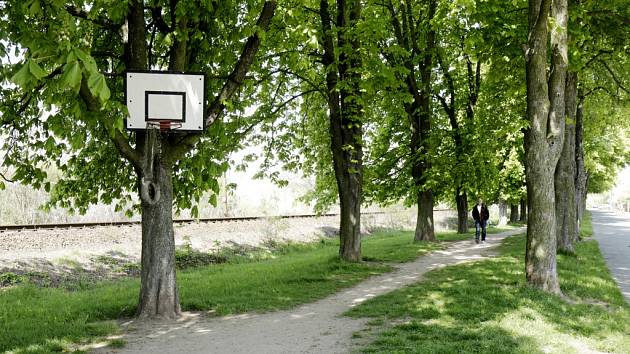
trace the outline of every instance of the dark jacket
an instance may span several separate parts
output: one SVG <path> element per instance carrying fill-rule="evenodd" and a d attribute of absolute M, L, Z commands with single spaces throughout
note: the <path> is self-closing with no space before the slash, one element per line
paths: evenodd
<path fill-rule="evenodd" d="M 481 216 L 478 210 L 477 205 L 473 208 L 472 213 L 473 218 L 476 222 L 481 220 L 486 221 L 489 219 L 489 211 L 485 204 L 482 204 L 481 209 Z"/>

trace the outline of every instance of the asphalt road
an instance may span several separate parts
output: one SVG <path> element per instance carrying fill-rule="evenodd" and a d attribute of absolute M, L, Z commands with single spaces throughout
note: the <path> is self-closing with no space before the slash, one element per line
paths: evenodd
<path fill-rule="evenodd" d="M 602 253 L 611 272 L 618 284 L 626 300 L 630 303 L 630 217 L 615 214 L 611 212 L 595 210 L 591 210 L 594 237 L 599 243 Z"/>

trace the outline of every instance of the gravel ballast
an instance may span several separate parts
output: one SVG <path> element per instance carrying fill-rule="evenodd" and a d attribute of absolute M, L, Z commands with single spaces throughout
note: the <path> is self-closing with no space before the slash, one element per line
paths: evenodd
<path fill-rule="evenodd" d="M 141 251 L 141 225 L 127 225 L 125 226 L 102 226 L 87 228 L 55 229 L 12 231 L 0 232 L 0 273 L 11 272 L 21 274 L 37 272 L 51 274 L 57 277 L 73 273 L 91 273 L 98 278 L 110 278 L 128 275 L 120 272 L 120 267 L 115 268 L 115 264 L 102 264 L 103 257 L 118 260 L 121 264 L 139 263 Z M 229 222 L 174 224 L 176 246 L 189 245 L 194 249 L 203 252 L 211 252 L 226 247 L 259 247 L 269 243 L 296 242 L 312 242 L 324 237 L 337 237 L 338 227 L 338 216 L 324 216 L 320 217 L 282 219 L 275 217 L 253 220 Z M 415 213 L 409 209 L 401 212 L 362 215 L 362 232 L 367 234 L 377 229 L 412 229 L 415 223 Z M 456 213 L 452 211 L 435 212 L 436 229 L 446 228 Z"/>

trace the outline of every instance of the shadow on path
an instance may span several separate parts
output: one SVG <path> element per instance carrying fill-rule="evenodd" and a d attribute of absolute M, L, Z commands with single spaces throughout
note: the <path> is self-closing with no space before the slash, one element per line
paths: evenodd
<path fill-rule="evenodd" d="M 203 313 L 187 313 L 177 323 L 169 322 L 140 322 L 130 321 L 123 324 L 124 332 L 123 339 L 129 343 L 122 349 L 101 348 L 96 352 L 119 353 L 283 353 L 293 352 L 344 353 L 351 351 L 352 334 L 364 327 L 367 319 L 356 319 L 340 316 L 349 309 L 367 300 L 418 281 L 428 271 L 449 265 L 484 259 L 494 254 L 494 249 L 505 237 L 523 232 L 523 228 L 489 236 L 487 244 L 476 245 L 470 241 L 455 242 L 446 250 L 434 252 L 409 263 L 402 264 L 396 271 L 369 279 L 354 287 L 313 303 L 303 305 L 291 310 L 260 314 L 246 314 L 216 318 L 208 317 Z"/>

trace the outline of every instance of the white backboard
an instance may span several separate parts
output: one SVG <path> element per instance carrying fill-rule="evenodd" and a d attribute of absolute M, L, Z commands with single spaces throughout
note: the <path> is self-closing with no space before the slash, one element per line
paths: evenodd
<path fill-rule="evenodd" d="M 130 114 L 125 124 L 128 130 L 140 130 L 147 129 L 147 123 L 163 121 L 173 121 L 175 130 L 182 131 L 202 131 L 205 127 L 205 74 L 158 72 L 136 72 L 128 71 L 126 75 L 125 85 L 126 103 Z"/>

